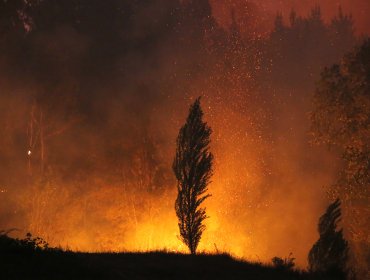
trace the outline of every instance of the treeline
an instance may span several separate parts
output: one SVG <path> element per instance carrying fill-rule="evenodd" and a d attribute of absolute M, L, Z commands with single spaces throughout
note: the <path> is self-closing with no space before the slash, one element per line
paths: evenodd
<path fill-rule="evenodd" d="M 272 83 L 287 87 L 287 83 L 297 88 L 304 87 L 309 87 L 313 85 L 323 67 L 332 64 L 338 60 L 355 45 L 356 41 L 354 30 L 354 22 L 351 16 L 343 13 L 340 7 L 337 14 L 327 25 L 323 20 L 320 7 L 316 5 L 307 17 L 299 17 L 293 10 L 289 16 L 289 19 L 285 18 L 280 14 L 276 15 L 274 29 L 270 37 L 268 49 L 271 53 L 267 56 L 272 60 L 271 66 L 272 78 Z"/>

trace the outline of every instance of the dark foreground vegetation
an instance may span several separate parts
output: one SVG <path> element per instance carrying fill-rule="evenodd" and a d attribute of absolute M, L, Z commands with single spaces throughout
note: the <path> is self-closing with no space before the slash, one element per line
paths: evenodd
<path fill-rule="evenodd" d="M 4 234 L 0 238 L 0 279 L 80 279 L 257 279 L 261 280 L 266 279 L 340 279 L 334 276 L 312 274 L 307 272 L 292 270 L 287 267 L 267 265 L 259 263 L 251 263 L 235 259 L 226 254 L 213 255 L 209 254 L 190 255 L 184 254 L 165 252 L 131 253 L 76 253 L 48 247 L 43 240 L 28 235 L 26 239 L 21 240 L 11 238 Z"/>

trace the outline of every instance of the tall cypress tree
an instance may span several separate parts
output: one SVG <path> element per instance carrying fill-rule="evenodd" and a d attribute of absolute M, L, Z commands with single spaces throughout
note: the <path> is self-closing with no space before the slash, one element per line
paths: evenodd
<path fill-rule="evenodd" d="M 203 113 L 200 104 L 200 97 L 191 105 L 186 122 L 179 132 L 177 140 L 177 148 L 175 158 L 173 164 L 173 170 L 177 179 L 178 195 L 175 204 L 175 208 L 178 219 L 178 224 L 182 241 L 188 246 L 191 254 L 195 254 L 198 245 L 205 227 L 203 221 L 207 218 L 206 213 L 206 208 L 200 206 L 204 200 L 211 195 L 207 193 L 212 171 L 213 156 L 209 149 L 211 129 L 202 119 Z"/>

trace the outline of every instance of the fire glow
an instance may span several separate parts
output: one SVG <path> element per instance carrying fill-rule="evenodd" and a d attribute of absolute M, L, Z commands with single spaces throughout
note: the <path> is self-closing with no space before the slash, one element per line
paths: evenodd
<path fill-rule="evenodd" d="M 292 251 L 298 258 L 298 264 L 302 266 L 306 264 L 306 253 L 316 237 L 315 224 L 319 210 L 298 223 L 295 216 L 286 214 L 298 207 L 306 208 L 315 201 L 315 194 L 311 190 L 304 194 L 292 184 L 289 196 L 281 196 L 275 191 L 264 190 L 266 175 L 264 159 L 269 148 L 269 144 L 242 114 L 236 114 L 208 98 L 204 100 L 210 104 L 205 112 L 206 119 L 214 130 L 211 147 L 215 155 L 215 170 L 209 190 L 212 195 L 206 202 L 207 211 L 206 228 L 199 246 L 199 251 L 210 252 L 227 252 L 238 257 L 258 261 L 267 261 L 274 255 L 287 255 Z M 44 237 L 52 245 L 79 251 L 95 252 L 100 251 L 142 251 L 162 250 L 187 253 L 187 248 L 183 245 L 178 236 L 177 220 L 174 209 L 176 194 L 175 183 L 164 187 L 164 191 L 160 193 L 150 193 L 137 187 L 141 183 L 136 180 L 109 185 L 99 178 L 91 178 L 93 187 L 73 198 L 73 187 L 67 187 L 61 182 L 52 182 L 43 187 L 25 195 L 30 209 L 29 215 L 30 225 L 29 229 L 33 234 Z M 170 166 L 174 154 L 169 151 L 164 160 Z M 168 128 L 174 140 L 177 127 Z M 285 232 L 288 228 L 295 233 L 288 237 Z M 298 200 L 301 195 L 306 195 L 306 202 Z M 281 170 L 288 170 L 292 167 L 281 166 Z M 206 117 L 214 115 L 223 117 Z M 293 175 L 288 171 L 287 176 Z"/>

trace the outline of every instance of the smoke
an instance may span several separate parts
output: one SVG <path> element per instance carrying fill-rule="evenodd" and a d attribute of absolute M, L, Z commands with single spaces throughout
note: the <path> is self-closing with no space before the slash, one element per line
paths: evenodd
<path fill-rule="evenodd" d="M 254 88 L 255 76 L 227 67 L 226 46 L 207 45 L 204 38 L 213 32 L 228 39 L 228 5 L 220 7 L 220 2 L 212 1 L 212 10 L 207 1 L 117 1 L 79 1 L 64 4 L 45 0 L 38 6 L 31 6 L 31 28 L 13 41 L 11 35 L 0 45 L 4 51 L 0 59 L 0 145 L 0 228 L 20 228 L 19 236 L 28 231 L 44 238 L 53 246 L 88 251 L 151 250 L 162 249 L 186 251 L 179 239 L 174 206 L 176 186 L 171 170 L 178 130 L 185 120 L 189 104 L 198 96 L 203 96 L 202 103 L 206 120 L 213 129 L 211 148 L 215 156 L 215 170 L 209 190 L 212 196 L 207 202 L 207 228 L 200 244 L 200 251 L 226 251 L 237 256 L 255 260 L 268 261 L 275 256 L 288 256 L 292 251 L 300 267 L 305 267 L 307 253 L 317 237 L 316 229 L 317 221 L 326 204 L 324 186 L 331 184 L 335 170 L 333 155 L 309 144 L 309 93 L 314 87 L 272 90 L 270 86 Z M 252 18 L 244 21 L 237 16 L 239 25 L 267 36 L 271 26 L 270 18 L 282 7 L 270 4 L 251 4 L 244 6 Z M 257 45 L 248 54 L 262 53 Z M 305 2 L 295 8 L 307 9 Z M 267 12 L 261 14 L 261 7 Z"/>

